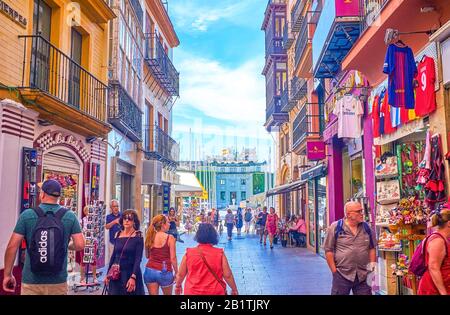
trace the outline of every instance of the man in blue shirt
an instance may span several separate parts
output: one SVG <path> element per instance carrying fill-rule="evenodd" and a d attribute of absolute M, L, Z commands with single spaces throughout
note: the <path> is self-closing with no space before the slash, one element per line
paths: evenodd
<path fill-rule="evenodd" d="M 109 229 L 109 247 L 108 245 L 109 253 L 109 257 L 113 253 L 116 234 L 121 230 L 121 225 L 120 227 L 119 221 L 121 217 L 120 211 L 119 204 L 118 200 L 113 199 L 112 201 L 111 199 L 110 206 L 111 212 L 106 218 L 106 224 L 105 226 L 108 231 Z"/>

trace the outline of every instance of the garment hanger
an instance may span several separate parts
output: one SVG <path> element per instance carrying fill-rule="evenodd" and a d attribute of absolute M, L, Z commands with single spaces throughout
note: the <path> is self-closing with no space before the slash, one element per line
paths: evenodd
<path fill-rule="evenodd" d="M 406 45 L 402 40 L 398 38 L 398 39 L 395 43 L 395 45 L 399 46 L 397 45 L 403 45 L 401 46 L 406 47 Z"/>
<path fill-rule="evenodd" d="M 427 56 L 425 53 L 422 57 L 420 62 L 423 62 Z"/>

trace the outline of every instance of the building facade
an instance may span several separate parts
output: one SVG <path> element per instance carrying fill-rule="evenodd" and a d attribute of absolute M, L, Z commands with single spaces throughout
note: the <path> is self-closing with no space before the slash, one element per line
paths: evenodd
<path fill-rule="evenodd" d="M 108 122 L 108 23 L 117 16 L 104 1 L 89 1 L 78 4 L 68 1 L 23 0 L 19 1 L 6 1 L 9 9 L 0 13 L 0 46 L 3 52 L 0 58 L 0 114 L 2 121 L 0 129 L 0 176 L 4 181 L 8 178 L 8 185 L 1 184 L 0 189 L 5 209 L 0 216 L 2 227 L 0 235 L 0 254 L 4 254 L 8 240 L 21 211 L 38 205 L 37 183 L 49 178 L 57 179 L 63 187 L 62 205 L 74 211 L 79 219 L 82 215 L 82 208 L 90 203 L 107 200 L 107 145 L 101 140 L 107 138 L 111 128 Z M 105 262 L 105 250 L 103 241 L 100 245 L 98 265 L 103 266 Z M 70 251 L 68 271 L 73 273 L 75 266 L 74 253 Z M 20 282 L 20 269 L 23 262 L 21 257 L 14 271 Z M 4 267 L 1 261 L 0 270 Z"/>

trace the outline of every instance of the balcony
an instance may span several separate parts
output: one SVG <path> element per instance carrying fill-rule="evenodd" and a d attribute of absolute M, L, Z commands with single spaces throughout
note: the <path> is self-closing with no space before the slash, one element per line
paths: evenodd
<path fill-rule="evenodd" d="M 155 159 L 170 167 L 176 168 L 179 160 L 180 152 L 179 144 L 160 128 L 157 126 L 146 126 L 144 132 L 144 145 L 145 155 L 147 159 Z"/>
<path fill-rule="evenodd" d="M 338 7 L 335 1 L 325 1 L 314 35 L 312 42 L 312 49 L 314 76 L 317 78 L 331 78 L 341 70 L 341 63 L 357 40 L 360 34 L 360 16 L 359 1 L 355 1 L 347 3 L 342 1 Z"/>
<path fill-rule="evenodd" d="M 303 14 L 304 9 L 308 1 L 306 0 L 297 0 L 297 1 L 291 12 L 291 14 L 292 32 L 298 33 L 302 28 L 302 24 L 303 25 L 305 21 L 305 17 Z"/>
<path fill-rule="evenodd" d="M 120 84 L 117 84 L 112 85 L 111 102 L 109 109 L 109 122 L 126 136 L 134 142 L 142 142 L 142 112 L 138 106 L 123 88 Z"/>
<path fill-rule="evenodd" d="M 299 35 L 297 38 L 295 48 L 295 69 L 298 66 L 304 54 L 306 49 L 309 42 L 308 33 L 308 25 L 307 23 L 303 23 L 303 25 Z"/>
<path fill-rule="evenodd" d="M 289 25 L 287 22 L 284 27 L 283 36 L 283 46 L 286 51 L 290 49 L 295 40 L 293 35 L 289 27 Z"/>
<path fill-rule="evenodd" d="M 129 0 L 134 11 L 140 24 L 142 30 L 143 26 L 143 23 L 144 13 L 140 3 L 139 0 Z"/>
<path fill-rule="evenodd" d="M 367 30 L 373 24 L 378 22 L 378 19 L 382 10 L 389 0 L 363 0 L 363 5 L 364 5 L 361 11 L 362 12 L 361 21 L 361 34 Z"/>
<path fill-rule="evenodd" d="M 145 45 L 145 60 L 147 64 L 151 70 L 152 74 L 162 87 L 171 96 L 179 96 L 179 74 L 168 56 L 162 44 L 158 35 L 154 33 L 150 34 L 146 34 Z"/>
<path fill-rule="evenodd" d="M 289 121 L 289 118 L 288 113 L 282 112 L 281 107 L 281 97 L 279 96 L 273 96 L 271 100 L 268 104 L 266 108 L 266 122 L 264 126 L 269 133 L 272 129 L 274 127 L 280 126 L 282 124 Z"/>
<path fill-rule="evenodd" d="M 288 113 L 296 104 L 296 102 L 291 98 L 290 91 L 286 85 L 284 90 L 281 96 L 281 111 L 284 112 Z"/>
<path fill-rule="evenodd" d="M 268 58 L 272 55 L 285 55 L 286 53 L 286 49 L 283 45 L 283 38 L 281 37 L 276 37 L 267 40 L 266 38 L 266 58 Z"/>
<path fill-rule="evenodd" d="M 18 37 L 24 40 L 24 46 L 22 83 L 20 89 L 21 95 L 30 106 L 40 112 L 40 117 L 67 128 L 86 136 L 105 135 L 111 130 L 106 121 L 107 109 L 108 87 L 92 74 L 61 51 L 40 35 Z M 83 120 L 83 124 L 76 123 Z"/>
<path fill-rule="evenodd" d="M 321 107 L 318 103 L 306 103 L 302 108 L 294 120 L 293 125 L 293 150 L 297 153 L 301 152 L 301 149 L 308 139 L 317 139 L 321 137 L 324 129 L 324 122 L 323 115 Z"/>
<path fill-rule="evenodd" d="M 295 101 L 295 102 L 300 100 L 307 95 L 307 82 L 306 80 L 302 78 L 294 77 L 291 81 L 291 99 Z"/>

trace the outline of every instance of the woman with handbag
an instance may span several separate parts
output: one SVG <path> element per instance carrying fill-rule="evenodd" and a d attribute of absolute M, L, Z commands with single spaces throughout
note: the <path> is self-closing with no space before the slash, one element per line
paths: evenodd
<path fill-rule="evenodd" d="M 107 275 L 105 278 L 105 283 L 108 288 L 109 295 L 145 295 L 141 269 L 140 268 L 144 244 L 142 234 L 139 230 L 140 224 L 136 210 L 125 210 L 120 219 L 120 224 L 124 229 L 119 231 L 116 236 L 114 248 L 110 261 Z"/>
<path fill-rule="evenodd" d="M 177 275 L 175 291 L 176 296 L 182 294 L 182 284 L 185 278 L 184 291 L 184 295 L 226 295 L 226 283 L 232 288 L 231 295 L 238 295 L 237 287 L 229 264 L 223 249 L 214 247 L 218 242 L 218 235 L 213 225 L 209 224 L 200 224 L 194 239 L 200 244 L 194 248 L 188 248 L 183 258 Z"/>
<path fill-rule="evenodd" d="M 171 295 L 174 281 L 174 272 L 176 275 L 178 267 L 176 253 L 176 240 L 172 234 L 171 236 L 168 232 L 170 228 L 169 221 L 164 215 L 158 215 L 153 218 L 150 226 L 147 232 L 145 243 L 146 256 L 148 259 L 144 274 L 144 281 L 148 289 L 149 295 L 158 295 L 160 286 L 165 296 L 166 295 Z"/>

